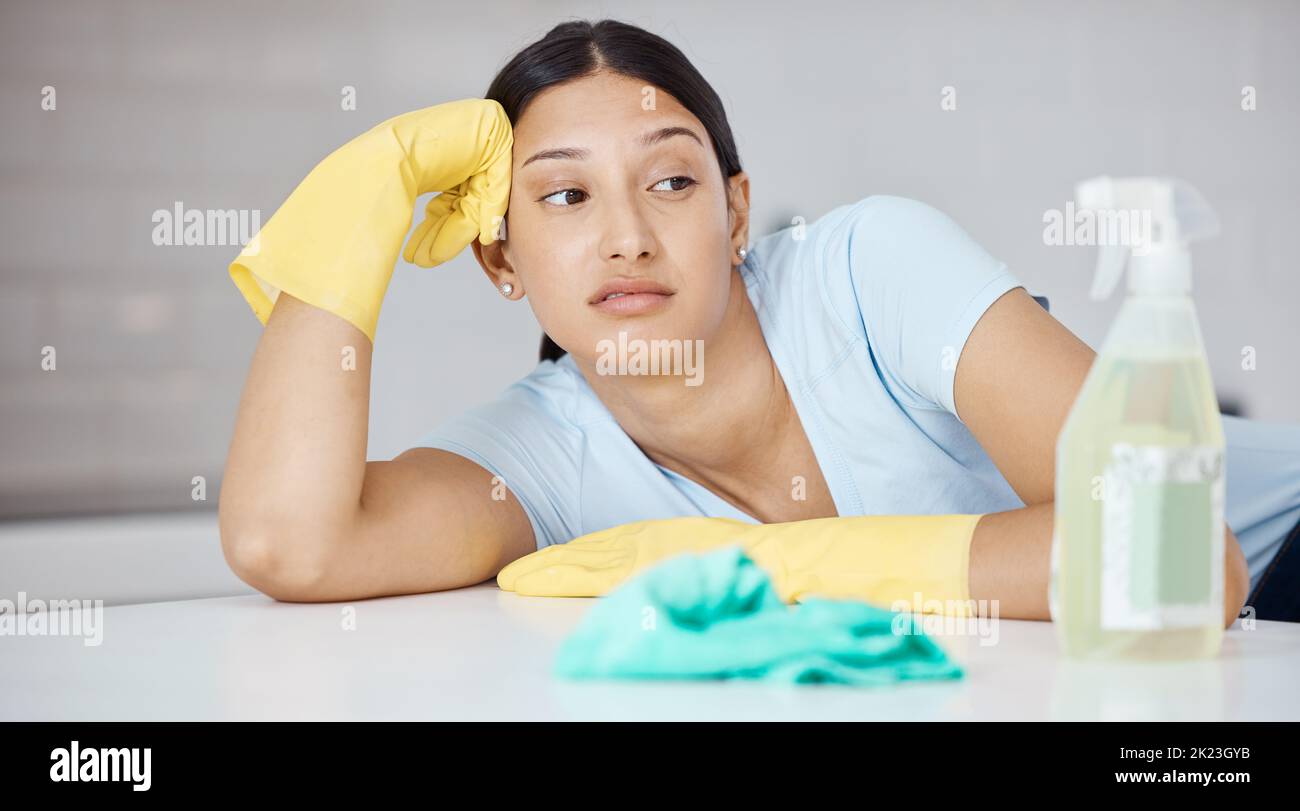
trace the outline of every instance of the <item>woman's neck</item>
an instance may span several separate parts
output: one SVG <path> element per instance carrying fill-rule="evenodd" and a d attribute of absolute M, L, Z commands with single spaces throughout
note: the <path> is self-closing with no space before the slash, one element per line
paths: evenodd
<path fill-rule="evenodd" d="M 744 482 L 771 469 L 776 456 L 780 454 L 794 414 L 785 386 L 772 358 L 739 272 L 732 272 L 727 310 L 716 334 L 706 344 L 701 362 L 706 372 L 702 384 L 689 387 L 680 375 L 599 375 L 594 364 L 577 364 L 591 386 L 625 431 L 651 460 L 697 481 L 708 481 L 733 494 L 744 494 Z"/>

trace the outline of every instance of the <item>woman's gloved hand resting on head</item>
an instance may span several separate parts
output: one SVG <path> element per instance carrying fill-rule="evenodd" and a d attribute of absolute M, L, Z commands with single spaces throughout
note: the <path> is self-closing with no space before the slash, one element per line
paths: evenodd
<path fill-rule="evenodd" d="M 309 173 L 230 266 L 231 277 L 264 325 L 279 290 L 346 319 L 373 340 L 379 312 L 398 255 L 423 267 L 433 267 L 456 256 L 475 238 L 488 245 L 496 239 L 508 206 L 513 142 L 512 127 L 501 105 L 493 100 L 468 98 L 409 112 L 380 123 L 327 156 Z M 425 218 L 401 251 L 412 220 L 417 196 L 441 191 L 427 204 Z"/>

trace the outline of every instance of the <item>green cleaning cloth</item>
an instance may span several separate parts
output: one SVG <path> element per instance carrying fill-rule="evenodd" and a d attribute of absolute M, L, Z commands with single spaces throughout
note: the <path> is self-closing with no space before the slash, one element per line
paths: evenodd
<path fill-rule="evenodd" d="M 568 678 L 682 679 L 753 679 L 784 683 L 837 683 L 855 685 L 877 685 L 917 679 L 958 679 L 964 672 L 922 631 L 916 618 L 855 600 L 806 598 L 795 607 L 782 603 L 768 575 L 737 545 L 704 554 L 683 554 L 661 562 L 599 599 L 560 649 L 555 673 Z"/>

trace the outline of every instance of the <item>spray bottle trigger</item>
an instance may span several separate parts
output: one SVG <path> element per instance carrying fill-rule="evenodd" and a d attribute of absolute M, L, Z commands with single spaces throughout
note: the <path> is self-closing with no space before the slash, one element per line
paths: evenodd
<path fill-rule="evenodd" d="M 1099 245 L 1098 262 L 1094 279 L 1090 292 L 1090 298 L 1095 301 L 1104 300 L 1111 295 L 1123 274 L 1128 261 L 1129 247 L 1121 245 Z"/>

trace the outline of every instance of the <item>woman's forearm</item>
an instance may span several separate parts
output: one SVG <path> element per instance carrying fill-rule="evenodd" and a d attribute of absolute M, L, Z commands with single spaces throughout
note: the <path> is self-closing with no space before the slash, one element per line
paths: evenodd
<path fill-rule="evenodd" d="M 1005 618 L 1049 620 L 1048 589 L 1054 516 L 1054 502 L 1046 502 L 1010 511 L 985 515 L 978 524 L 971 542 L 969 570 L 970 597 L 975 600 L 998 600 L 998 615 Z M 1239 614 L 1247 596 L 1249 577 L 1244 557 L 1234 534 L 1228 529 L 1225 539 L 1225 626 L 1231 625 Z"/>
<path fill-rule="evenodd" d="M 987 514 L 978 523 L 971 541 L 969 569 L 969 587 L 972 600 L 997 600 L 998 615 L 1007 618 L 1049 620 L 1050 616 L 1047 591 L 1050 574 L 1050 555 L 1054 516 L 1053 503 L 1047 502 L 1009 511 Z"/>
<path fill-rule="evenodd" d="M 232 566 L 242 576 L 266 579 L 276 574 L 309 579 L 322 565 L 326 545 L 346 531 L 357 512 L 365 474 L 371 355 L 370 341 L 359 329 L 340 318 L 281 293 L 255 351 L 241 400 L 220 494 L 219 515 L 223 547 Z"/>

